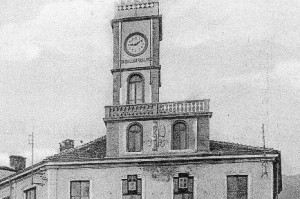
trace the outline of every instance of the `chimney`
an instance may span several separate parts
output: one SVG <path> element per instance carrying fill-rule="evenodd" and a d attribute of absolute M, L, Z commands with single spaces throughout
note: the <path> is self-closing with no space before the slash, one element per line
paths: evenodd
<path fill-rule="evenodd" d="M 24 170 L 26 167 L 26 158 L 21 156 L 18 156 L 12 155 L 8 158 L 10 158 L 10 167 L 18 172 L 19 171 Z"/>
<path fill-rule="evenodd" d="M 60 143 L 59 142 L 60 148 L 60 152 L 62 152 L 62 151 L 74 148 L 74 140 L 68 139 L 65 140 Z"/>

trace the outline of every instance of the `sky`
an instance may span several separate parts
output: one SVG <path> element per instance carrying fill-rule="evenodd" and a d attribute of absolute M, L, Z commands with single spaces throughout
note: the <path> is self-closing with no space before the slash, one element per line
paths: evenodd
<path fill-rule="evenodd" d="M 163 39 L 161 46 L 162 86 L 160 90 L 160 98 L 161 102 L 197 99 L 209 99 L 212 113 L 210 139 L 256 146 L 262 146 L 262 124 L 266 124 L 266 146 L 282 151 L 283 173 L 287 175 L 300 174 L 300 12 L 300 1 L 296 0 L 164 0 L 159 4 L 163 20 Z M 9 165 L 9 155 L 21 155 L 27 157 L 27 162 L 31 162 L 31 147 L 28 143 L 29 135 L 34 132 L 35 148 L 34 157 L 36 162 L 59 151 L 59 142 L 65 139 L 74 139 L 76 146 L 88 142 L 105 134 L 104 115 L 104 106 L 112 104 L 112 35 L 110 21 L 113 17 L 115 2 L 111 0 L 1 0 L 0 6 L 0 133 L 2 140 L 0 147 L 0 165 Z"/>

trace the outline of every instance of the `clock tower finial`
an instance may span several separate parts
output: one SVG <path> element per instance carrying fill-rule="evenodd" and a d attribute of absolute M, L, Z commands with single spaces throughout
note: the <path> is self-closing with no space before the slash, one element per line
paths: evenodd
<path fill-rule="evenodd" d="M 162 19 L 159 13 L 159 2 L 156 0 L 145 0 L 143 1 L 137 0 L 122 2 L 116 5 L 115 16 L 112 21 L 112 25 L 114 37 L 114 47 L 113 68 L 112 72 L 113 76 L 113 105 L 137 104 L 150 103 L 154 103 L 159 101 L 160 73 L 159 54 L 160 42 L 162 39 Z"/>

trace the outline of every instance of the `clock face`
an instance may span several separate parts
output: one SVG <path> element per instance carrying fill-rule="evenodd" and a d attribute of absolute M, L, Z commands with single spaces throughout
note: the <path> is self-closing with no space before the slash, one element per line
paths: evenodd
<path fill-rule="evenodd" d="M 134 56 L 137 56 L 142 55 L 146 50 L 148 46 L 148 41 L 146 36 L 141 33 L 136 32 L 131 34 L 125 39 L 124 46 L 125 51 L 128 55 L 136 57 Z"/>

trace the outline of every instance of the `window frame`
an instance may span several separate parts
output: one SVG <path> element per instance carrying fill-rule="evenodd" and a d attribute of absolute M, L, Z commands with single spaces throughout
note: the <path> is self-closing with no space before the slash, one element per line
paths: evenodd
<path fill-rule="evenodd" d="M 228 180 L 229 177 L 246 177 L 246 184 L 247 182 L 246 188 L 247 188 L 245 192 L 246 192 L 246 197 L 247 199 L 250 198 L 250 176 L 247 174 L 229 174 L 231 175 L 226 175 L 226 199 L 230 198 L 229 197 L 229 193 L 228 195 L 229 191 Z"/>
<path fill-rule="evenodd" d="M 129 154 L 136 153 L 141 153 L 143 150 L 143 127 L 140 123 L 136 122 L 132 123 L 131 123 L 127 126 L 126 133 L 126 153 L 131 153 Z M 141 138 L 140 143 L 140 151 L 130 151 L 129 148 L 129 135 L 130 131 L 129 131 L 132 126 L 133 126 L 136 125 L 140 127 L 141 131 L 140 134 L 141 132 L 140 140 Z"/>
<path fill-rule="evenodd" d="M 171 151 L 189 151 L 190 149 L 189 136 L 190 138 L 189 133 L 189 131 L 187 122 L 183 120 L 178 120 L 174 122 L 173 121 L 171 132 Z M 180 123 L 184 124 L 186 128 L 186 132 L 184 133 L 186 133 L 185 137 L 186 141 L 185 144 L 186 146 L 183 150 L 182 148 L 178 149 L 174 149 L 174 129 L 176 128 L 174 128 L 176 124 L 177 124 Z"/>
<path fill-rule="evenodd" d="M 37 195 L 36 187 L 32 187 L 30 188 L 29 188 L 25 190 L 24 191 L 24 195 L 25 197 L 23 198 L 28 199 L 28 195 L 27 194 L 32 191 L 34 191 L 34 199 L 38 198 L 36 197 Z"/>
<path fill-rule="evenodd" d="M 141 196 L 139 197 L 143 198 L 143 180 L 140 176 L 135 174 L 136 175 L 127 175 L 127 178 L 123 179 L 125 178 L 122 179 L 122 185 L 121 183 L 122 189 L 122 199 L 125 196 Z M 135 179 L 136 177 L 136 190 L 133 191 L 129 190 L 129 179 L 134 177 Z M 124 182 L 127 185 L 125 185 L 126 187 L 126 193 L 124 193 Z"/>
<path fill-rule="evenodd" d="M 194 176 L 189 174 L 190 173 L 178 173 L 178 175 L 173 177 L 172 195 L 173 197 L 171 198 L 176 198 L 176 195 L 181 195 L 181 196 L 185 194 L 191 194 L 192 196 L 192 198 L 197 198 L 195 191 L 195 178 Z M 181 178 L 187 178 L 187 187 L 185 188 L 180 188 L 179 182 Z M 177 184 L 176 185 L 175 180 L 177 180 Z M 192 182 L 192 185 L 189 184 Z M 192 191 L 189 190 L 192 189 Z M 178 191 L 175 191 L 176 190 Z"/>
<path fill-rule="evenodd" d="M 127 99 L 126 104 L 131 105 L 140 104 L 145 103 L 145 81 L 144 77 L 142 73 L 133 73 L 129 75 L 127 79 Z M 131 84 L 130 82 L 131 78 L 135 77 L 133 76 L 139 76 L 141 78 L 142 94 L 142 103 L 137 103 L 137 99 L 136 90 L 135 91 L 135 100 L 134 98 L 135 103 L 131 104 L 130 103 L 131 99 L 130 101 L 130 88 Z"/>
<path fill-rule="evenodd" d="M 88 182 L 89 184 L 89 190 L 88 195 L 89 193 L 88 198 L 90 199 L 91 197 L 91 181 L 89 180 L 72 180 L 72 182 L 71 180 L 69 184 L 70 190 L 70 199 L 75 198 L 73 197 L 78 197 L 82 198 L 83 197 L 88 197 L 86 196 L 80 196 L 82 195 L 78 196 L 72 196 L 72 183 L 76 183 L 74 182 L 80 183 L 80 193 L 81 191 L 81 183 L 85 183 Z"/>

